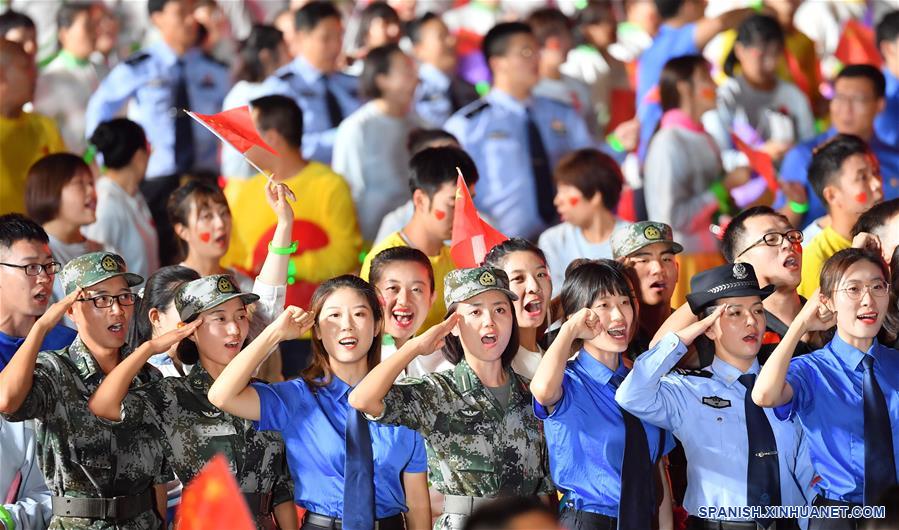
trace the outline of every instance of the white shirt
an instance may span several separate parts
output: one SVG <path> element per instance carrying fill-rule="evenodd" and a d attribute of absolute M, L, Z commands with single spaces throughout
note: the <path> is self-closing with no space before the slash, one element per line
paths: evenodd
<path fill-rule="evenodd" d="M 532 380 L 542 358 L 544 352 L 540 351 L 535 352 L 527 349 L 520 345 L 518 351 L 513 359 L 511 366 L 514 372 L 528 380 Z"/>
<path fill-rule="evenodd" d="M 96 222 L 82 229 L 82 233 L 87 237 L 108 247 L 117 249 L 125 261 L 129 272 L 137 273 L 146 279 L 160 267 L 158 251 L 158 237 L 148 205 L 141 194 L 137 193 L 133 196 L 129 194 L 113 180 L 107 177 L 101 177 L 96 184 L 97 197 Z"/>
<path fill-rule="evenodd" d="M 85 136 L 85 114 L 89 99 L 96 90 L 103 76 L 96 65 L 88 60 L 80 61 L 63 51 L 59 54 L 43 68 L 37 81 L 34 100 L 35 110 L 54 119 L 58 126 L 64 141 L 69 150 L 79 155 L 83 153 L 88 145 Z"/>
<path fill-rule="evenodd" d="M 406 377 L 421 377 L 426 374 L 443 371 L 454 368 L 454 365 L 445 359 L 442 349 L 429 354 L 419 356 L 412 360 L 401 373 L 397 376 L 396 382 Z M 382 339 L 381 360 L 385 360 L 397 352 L 398 349 L 392 337 L 385 334 Z"/>
<path fill-rule="evenodd" d="M 612 253 L 610 239 L 596 244 L 586 240 L 581 229 L 570 223 L 561 223 L 544 231 L 539 237 L 538 244 L 545 255 L 555 290 L 560 290 L 564 280 L 564 274 L 567 267 L 572 261 L 579 258 L 596 259 L 612 259 Z M 629 225 L 627 221 L 617 220 L 613 231 Z"/>
<path fill-rule="evenodd" d="M 50 492 L 37 462 L 35 433 L 33 421 L 17 422 L 8 422 L 0 417 L 0 483 L 0 500 L 5 500 L 18 475 L 19 483 L 14 503 L 2 505 L 10 514 L 18 530 L 41 530 L 47 527 L 52 514 Z"/>

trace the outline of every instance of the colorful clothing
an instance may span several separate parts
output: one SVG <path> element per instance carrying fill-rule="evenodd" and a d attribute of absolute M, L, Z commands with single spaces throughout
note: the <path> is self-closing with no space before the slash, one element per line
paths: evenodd
<path fill-rule="evenodd" d="M 0 116 L 0 150 L 3 154 L 0 158 L 0 215 L 13 212 L 25 213 L 25 190 L 28 170 L 34 162 L 49 154 L 66 151 L 66 147 L 55 124 L 51 118 L 40 114 L 23 112 L 19 117 L 12 119 Z"/>
<path fill-rule="evenodd" d="M 819 284 L 821 271 L 826 261 L 837 252 L 851 247 L 851 242 L 828 226 L 823 229 L 803 250 L 801 273 L 801 281 L 796 291 L 805 298 L 810 298 Z"/>

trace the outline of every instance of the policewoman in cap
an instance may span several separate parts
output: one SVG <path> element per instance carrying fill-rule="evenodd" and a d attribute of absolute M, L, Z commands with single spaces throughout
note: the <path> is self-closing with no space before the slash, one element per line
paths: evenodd
<path fill-rule="evenodd" d="M 509 288 L 508 276 L 501 269 L 486 267 L 452 270 L 445 278 L 445 300 L 449 318 L 418 337 L 411 339 L 392 356 L 374 368 L 350 394 L 349 404 L 378 422 L 409 427 L 421 433 L 429 448 L 429 478 L 432 486 L 446 497 L 442 514 L 435 524 L 434 529 L 461 529 L 471 511 L 492 497 L 546 495 L 555 491 L 549 478 L 545 442 L 531 407 L 532 397 L 526 381 L 509 368 L 518 350 L 518 328 L 512 303 L 518 298 Z M 442 347 L 454 369 L 392 383 L 408 363 L 420 355 L 428 355 Z"/>
<path fill-rule="evenodd" d="M 116 368 L 98 388 L 90 402 L 90 408 L 94 413 L 127 429 L 138 428 L 142 422 L 153 422 L 162 434 L 167 458 L 179 480 L 186 485 L 216 453 L 223 453 L 229 462 L 259 529 L 297 528 L 298 523 L 293 503 L 293 488 L 286 462 L 284 444 L 278 433 L 256 431 L 250 421 L 230 415 L 211 404 L 207 398 L 209 388 L 224 368 L 243 348 L 250 329 L 248 307 L 259 299 L 259 295 L 241 292 L 230 275 L 211 275 L 186 283 L 179 288 L 174 301 L 183 325 L 175 331 L 144 343 Z M 130 390 L 128 383 L 142 368 L 151 356 L 166 351 L 174 345 L 173 339 L 181 339 L 176 351 L 182 363 L 195 365 L 186 377 L 169 377 Z"/>
<path fill-rule="evenodd" d="M 752 265 L 737 263 L 714 268 L 693 277 L 688 302 L 691 310 L 702 319 L 677 332 L 665 335 L 655 347 L 640 356 L 616 393 L 616 399 L 623 408 L 643 420 L 670 431 L 682 442 L 686 453 L 688 482 L 684 504 L 689 515 L 688 528 L 693 530 L 712 529 L 724 530 L 797 529 L 796 520 L 772 519 L 763 508 L 771 506 L 800 506 L 809 504 L 807 493 L 814 475 L 801 427 L 796 423 L 778 421 L 773 412 L 759 407 L 752 401 L 751 394 L 759 368 L 757 357 L 765 327 L 763 301 L 773 290 L 773 286 L 760 288 Z M 715 358 L 707 371 L 671 371 L 686 352 L 689 345 L 698 339 L 714 342 Z M 738 517 L 722 512 L 701 512 L 700 507 L 754 507 Z"/>
<path fill-rule="evenodd" d="M 53 305 L 37 321 L 23 344 L 0 375 L 0 411 L 9 422 L 36 419 L 40 464 L 53 495 L 51 529 L 108 529 L 141 530 L 162 528 L 166 494 L 156 495 L 153 487 L 173 479 L 162 444 L 162 432 L 152 422 L 136 421 L 133 429 L 123 429 L 95 416 L 88 408 L 88 398 L 103 380 L 122 360 L 122 351 L 136 296 L 129 289 L 143 281 L 142 277 L 127 272 L 124 260 L 116 254 L 95 251 L 70 260 L 59 275 L 66 297 Z M 76 324 L 78 335 L 70 346 L 61 350 L 37 352 L 45 335 L 66 313 Z M 146 384 L 162 377 L 158 370 L 145 366 L 135 373 L 135 385 Z"/>

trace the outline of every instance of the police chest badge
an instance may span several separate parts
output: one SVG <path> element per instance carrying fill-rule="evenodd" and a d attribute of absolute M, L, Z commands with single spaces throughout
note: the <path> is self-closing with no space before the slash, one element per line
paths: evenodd
<path fill-rule="evenodd" d="M 646 239 L 651 241 L 653 240 L 657 240 L 661 239 L 662 235 L 659 229 L 653 225 L 649 225 L 644 228 L 643 234 Z"/>
<path fill-rule="evenodd" d="M 218 279 L 217 285 L 217 289 L 220 293 L 225 294 L 230 294 L 236 292 L 236 290 L 232 282 L 227 277 L 223 277 Z"/>
<path fill-rule="evenodd" d="M 731 401 L 721 398 L 717 396 L 702 397 L 702 403 L 707 406 L 718 409 L 727 408 L 731 406 Z"/>
<path fill-rule="evenodd" d="M 489 271 L 484 271 L 478 279 L 480 285 L 485 287 L 496 286 L 496 279 L 494 275 Z"/>
<path fill-rule="evenodd" d="M 742 280 L 746 279 L 748 277 L 748 273 L 745 266 L 741 263 L 737 263 L 733 265 L 732 274 L 735 279 Z"/>
<path fill-rule="evenodd" d="M 564 122 L 560 119 L 555 119 L 550 122 L 550 127 L 553 132 L 560 136 L 567 134 L 567 129 Z"/>
<path fill-rule="evenodd" d="M 114 257 L 110 255 L 105 255 L 101 260 L 100 265 L 102 269 L 106 272 L 114 272 L 118 271 L 118 265 Z"/>

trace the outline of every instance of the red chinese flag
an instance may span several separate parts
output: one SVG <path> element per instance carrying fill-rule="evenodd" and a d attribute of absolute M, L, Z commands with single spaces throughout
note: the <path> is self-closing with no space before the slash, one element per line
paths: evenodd
<path fill-rule="evenodd" d="M 451 247 L 451 255 L 457 267 L 462 268 L 470 268 L 480 266 L 490 249 L 509 238 L 492 227 L 481 219 L 476 209 L 469 193 L 468 188 L 460 172 L 457 182 L 457 189 L 455 199 L 455 205 Z"/>
<path fill-rule="evenodd" d="M 227 528 L 231 530 L 255 530 L 256 526 L 251 516 L 243 495 L 234 477 L 224 456 L 219 454 L 209 461 L 190 483 L 185 486 L 182 493 L 182 499 L 176 515 L 176 527 L 180 530 L 204 530 L 212 528 Z"/>
<path fill-rule="evenodd" d="M 859 21 L 854 19 L 848 21 L 845 25 L 834 56 L 845 65 L 852 64 L 868 64 L 879 68 L 881 64 L 881 57 L 875 42 L 874 31 Z"/>
<path fill-rule="evenodd" d="M 764 178 L 769 189 L 773 192 L 778 191 L 777 176 L 771 156 L 763 152 L 755 150 L 745 143 L 735 134 L 731 133 L 732 140 L 737 148 L 749 158 L 749 165 L 752 170 L 760 175 Z"/>
<path fill-rule="evenodd" d="M 186 112 L 192 117 L 212 132 L 223 141 L 242 153 L 246 153 L 254 146 L 264 149 L 277 156 L 277 152 L 265 142 L 257 132 L 248 106 L 242 106 L 211 115 L 207 115 L 191 112 Z"/>
<path fill-rule="evenodd" d="M 610 97 L 610 118 L 606 128 L 606 132 L 611 132 L 620 124 L 631 119 L 636 115 L 635 94 L 634 90 L 617 88 L 611 90 Z"/>

